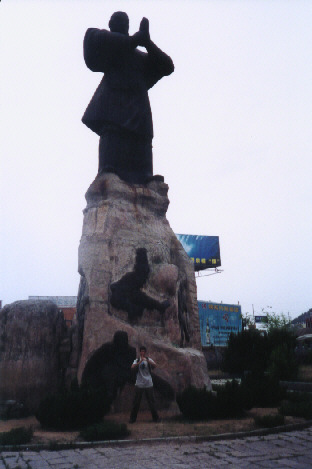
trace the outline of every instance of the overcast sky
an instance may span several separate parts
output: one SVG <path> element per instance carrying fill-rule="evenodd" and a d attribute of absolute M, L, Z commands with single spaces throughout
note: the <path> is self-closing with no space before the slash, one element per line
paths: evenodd
<path fill-rule="evenodd" d="M 311 137 L 312 123 L 312 0 L 146 0 L 142 1 L 88 0 L 2 0 L 0 4 L 1 65 L 0 76 L 1 109 L 0 134 L 1 168 L 0 193 L 1 219 L 0 299 L 6 304 L 33 295 L 77 295 L 79 280 L 77 271 L 79 239 L 81 235 L 85 193 L 97 172 L 98 137 L 81 123 L 81 117 L 103 75 L 87 70 L 82 57 L 82 38 L 88 27 L 106 28 L 111 14 L 118 10 L 126 11 L 130 18 L 130 34 L 137 32 L 142 16 L 149 17 L 151 39 L 173 58 L 176 72 L 161 80 L 150 92 L 154 124 L 154 173 L 164 175 L 169 187 L 170 204 L 167 217 L 173 230 L 182 234 L 219 235 L 223 273 L 198 279 L 198 299 L 241 304 L 243 312 L 266 309 L 296 316 L 312 307 Z"/>

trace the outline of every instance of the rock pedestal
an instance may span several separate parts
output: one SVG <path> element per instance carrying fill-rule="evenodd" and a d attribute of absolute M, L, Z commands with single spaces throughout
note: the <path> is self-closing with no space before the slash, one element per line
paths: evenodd
<path fill-rule="evenodd" d="M 78 348 L 72 356 L 71 365 L 74 369 L 78 364 L 78 380 L 82 379 L 87 363 L 103 344 L 111 342 L 116 331 L 125 331 L 128 335 L 129 345 L 136 348 L 143 344 L 147 347 L 148 353 L 158 365 L 155 374 L 176 392 L 191 384 L 198 387 L 210 386 L 206 364 L 201 348 L 195 277 L 192 263 L 170 227 L 166 217 L 169 201 L 167 195 L 168 187 L 163 181 L 155 180 L 146 185 L 127 184 L 114 174 L 103 174 L 97 176 L 86 193 L 87 206 L 84 212 L 83 230 L 79 248 L 79 271 L 81 278 L 77 304 Z"/>

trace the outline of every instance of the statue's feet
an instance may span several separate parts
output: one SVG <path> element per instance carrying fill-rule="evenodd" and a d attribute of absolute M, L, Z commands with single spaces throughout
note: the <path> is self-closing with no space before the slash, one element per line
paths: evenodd
<path fill-rule="evenodd" d="M 155 176 L 151 176 L 147 178 L 147 183 L 154 181 L 160 182 L 164 182 L 164 176 L 160 175 L 153 175 Z"/>
<path fill-rule="evenodd" d="M 107 166 L 104 168 L 100 168 L 98 171 L 98 175 L 101 175 L 107 173 L 113 173 L 117 174 L 115 168 L 111 166 Z"/>

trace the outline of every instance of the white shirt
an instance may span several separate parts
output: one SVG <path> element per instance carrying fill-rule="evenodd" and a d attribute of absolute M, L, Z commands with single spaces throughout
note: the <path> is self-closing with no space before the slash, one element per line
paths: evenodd
<path fill-rule="evenodd" d="M 148 362 L 147 361 L 145 357 L 142 362 L 140 364 L 138 368 L 137 374 L 136 381 L 135 385 L 139 387 L 140 388 L 148 388 L 153 386 L 153 383 L 149 368 Z M 149 363 L 155 365 L 155 363 L 149 356 Z M 137 359 L 135 360 L 134 360 L 133 364 L 137 364 L 141 360 Z"/>

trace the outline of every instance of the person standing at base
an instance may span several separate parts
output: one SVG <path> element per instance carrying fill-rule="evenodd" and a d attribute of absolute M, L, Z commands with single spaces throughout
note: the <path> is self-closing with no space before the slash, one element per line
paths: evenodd
<path fill-rule="evenodd" d="M 160 420 L 157 411 L 156 411 L 154 394 L 152 377 L 151 374 L 151 369 L 155 369 L 156 364 L 151 358 L 146 356 L 147 351 L 145 346 L 141 346 L 139 352 L 140 350 L 140 358 L 136 359 L 133 363 L 131 368 L 137 371 L 136 381 L 135 386 L 135 395 L 131 413 L 129 423 L 134 423 L 136 420 L 140 405 L 143 393 L 145 393 L 147 400 L 152 416 L 154 422 L 158 422 Z"/>

